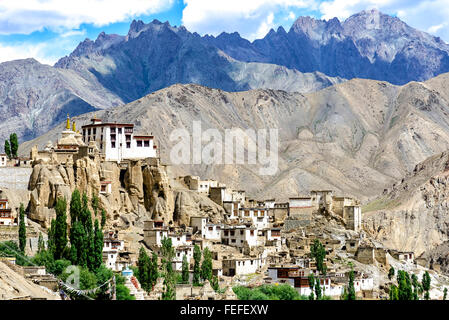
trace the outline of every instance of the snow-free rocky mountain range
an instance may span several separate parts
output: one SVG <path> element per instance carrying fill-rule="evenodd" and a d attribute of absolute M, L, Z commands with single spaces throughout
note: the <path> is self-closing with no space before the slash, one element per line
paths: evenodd
<path fill-rule="evenodd" d="M 95 41 L 86 39 L 68 56 L 60 59 L 53 67 L 43 65 L 32 59 L 12 61 L 0 64 L 0 141 L 15 130 L 21 142 L 41 135 L 63 120 L 68 110 L 73 116 L 97 109 L 104 109 L 129 103 L 153 92 L 177 83 L 193 83 L 227 91 L 243 91 L 253 89 L 272 89 L 304 93 L 316 91 L 352 78 L 368 78 L 402 85 L 410 81 L 424 81 L 449 70 L 449 46 L 440 39 L 410 27 L 399 19 L 383 14 L 375 9 L 356 14 L 341 23 L 337 18 L 327 21 L 300 16 L 287 33 L 281 26 L 277 31 L 272 30 L 263 38 L 251 42 L 243 38 L 237 33 L 223 33 L 216 37 L 189 32 L 185 27 L 176 27 L 155 20 L 147 25 L 141 21 L 133 21 L 126 36 L 101 33 Z"/>

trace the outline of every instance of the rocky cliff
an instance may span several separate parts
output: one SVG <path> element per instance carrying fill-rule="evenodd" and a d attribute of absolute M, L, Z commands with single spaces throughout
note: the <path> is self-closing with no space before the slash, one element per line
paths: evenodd
<path fill-rule="evenodd" d="M 364 207 L 364 229 L 374 238 L 390 248 L 405 251 L 413 251 L 416 256 L 422 256 L 428 266 L 439 263 L 447 268 L 447 262 L 442 261 L 447 258 L 447 254 L 435 256 L 449 242 L 449 152 L 444 152 L 428 159 L 416 165 L 410 173 L 389 188 L 385 189 L 384 194 Z M 443 260 L 437 263 L 438 258 Z"/>
<path fill-rule="evenodd" d="M 164 166 L 155 161 L 134 161 L 118 164 L 114 162 L 102 162 L 85 156 L 74 163 L 62 164 L 40 162 L 35 164 L 29 181 L 30 199 L 30 218 L 48 229 L 51 219 L 55 217 L 54 207 L 57 197 L 65 197 L 70 202 L 72 192 L 76 188 L 81 192 L 85 192 L 90 200 L 93 194 L 99 195 L 100 207 L 106 209 L 108 225 L 118 229 L 133 226 L 143 227 L 143 221 L 150 219 L 164 220 L 167 225 L 190 225 L 190 216 L 206 215 L 215 218 L 223 218 L 224 210 L 206 197 L 202 196 L 181 188 L 172 188 Z M 100 192 L 101 183 L 110 183 L 111 187 L 110 192 Z"/>

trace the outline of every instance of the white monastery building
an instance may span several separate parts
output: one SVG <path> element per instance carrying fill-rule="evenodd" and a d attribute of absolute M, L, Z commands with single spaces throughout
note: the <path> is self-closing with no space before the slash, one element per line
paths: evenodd
<path fill-rule="evenodd" d="M 99 147 L 100 153 L 104 155 L 106 161 L 117 161 L 119 162 L 124 159 L 136 159 L 153 158 L 157 157 L 157 150 L 154 144 L 154 137 L 151 135 L 138 135 L 134 134 L 134 124 L 118 123 L 103 123 L 101 120 L 94 117 L 90 124 L 82 126 L 83 142 L 87 144 L 91 141 L 95 141 Z"/>

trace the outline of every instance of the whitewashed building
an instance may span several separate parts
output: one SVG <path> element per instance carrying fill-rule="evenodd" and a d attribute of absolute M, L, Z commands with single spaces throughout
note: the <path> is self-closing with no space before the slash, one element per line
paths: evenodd
<path fill-rule="evenodd" d="M 190 242 L 188 242 L 186 233 L 168 233 L 168 238 L 170 238 L 172 242 L 172 246 L 175 247 L 186 246 L 192 243 Z"/>
<path fill-rule="evenodd" d="M 250 227 L 243 225 L 238 226 L 224 226 L 221 231 L 221 239 L 222 243 L 226 245 L 233 246 L 241 248 L 247 243 L 249 247 L 257 246 L 257 231 L 254 227 Z"/>
<path fill-rule="evenodd" d="M 103 123 L 100 119 L 92 118 L 90 124 L 82 126 L 83 142 L 87 144 L 91 141 L 95 141 L 99 147 L 99 152 L 104 155 L 106 161 L 119 161 L 126 159 L 138 159 L 153 158 L 157 157 L 157 151 L 154 142 L 154 137 L 151 135 L 138 135 L 134 134 L 134 124 L 118 123 Z"/>
<path fill-rule="evenodd" d="M 208 222 L 209 219 L 206 217 L 191 217 L 191 219 L 190 226 L 193 227 L 193 233 L 199 233 L 203 239 L 211 240 L 215 240 L 217 241 L 221 240 L 221 225 L 217 224 L 213 224 Z"/>
<path fill-rule="evenodd" d="M 243 275 L 252 274 L 259 270 L 263 266 L 263 262 L 260 258 L 252 257 L 240 257 L 242 258 L 237 258 L 223 259 L 222 264 L 223 265 L 222 272 L 224 276 L 228 276 Z"/>
<path fill-rule="evenodd" d="M 118 235 L 110 230 L 109 232 L 105 232 L 104 236 L 103 255 L 103 262 L 105 263 L 106 267 L 115 271 L 121 271 L 125 267 L 120 261 L 119 256 L 120 252 L 124 250 L 124 241 L 118 239 Z"/>
<path fill-rule="evenodd" d="M 182 271 L 182 263 L 185 255 L 190 266 L 190 262 L 193 258 L 193 250 L 194 246 L 192 245 L 187 245 L 185 246 L 179 246 L 175 248 L 175 256 L 173 260 L 173 269 L 177 271 Z"/>
<path fill-rule="evenodd" d="M 269 212 L 268 208 L 262 207 L 258 207 L 256 208 L 239 208 L 239 217 L 241 221 L 247 220 L 251 220 L 251 221 L 253 225 L 257 230 L 261 230 L 267 228 L 269 224 Z"/>

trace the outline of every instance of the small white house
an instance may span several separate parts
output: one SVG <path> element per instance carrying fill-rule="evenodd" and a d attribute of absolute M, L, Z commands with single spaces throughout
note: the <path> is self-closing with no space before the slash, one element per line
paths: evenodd
<path fill-rule="evenodd" d="M 239 217 L 241 221 L 247 220 L 251 220 L 252 224 L 256 227 L 257 230 L 261 230 L 267 228 L 269 224 L 269 209 L 264 207 L 260 208 L 239 208 Z"/>
<path fill-rule="evenodd" d="M 205 234 L 204 232 L 203 238 L 210 240 L 217 240 L 217 241 L 221 240 L 221 226 L 217 224 L 207 224 L 205 230 Z"/>
<path fill-rule="evenodd" d="M 172 246 L 176 248 L 177 247 L 182 246 L 186 246 L 190 243 L 187 242 L 187 237 L 186 233 L 181 233 L 177 234 L 173 233 L 169 233 L 168 236 L 168 238 L 170 238 L 172 242 Z M 162 237 L 161 241 L 163 239 Z"/>
<path fill-rule="evenodd" d="M 105 233 L 104 237 L 103 256 L 103 261 L 108 268 L 116 271 L 120 271 L 123 267 L 119 262 L 119 255 L 120 251 L 124 250 L 124 241 L 118 239 L 118 234 L 111 231 Z"/>
<path fill-rule="evenodd" d="M 246 242 L 249 247 L 257 246 L 257 231 L 254 227 L 250 227 L 243 225 L 239 226 L 227 226 L 222 228 L 221 233 L 222 244 L 238 247 L 242 248 Z"/>
<path fill-rule="evenodd" d="M 251 274 L 255 273 L 259 268 L 263 266 L 262 262 L 260 258 L 252 257 L 246 257 L 244 258 L 237 258 L 225 259 L 222 261 L 223 267 L 223 275 L 226 276 L 244 275 Z"/>
<path fill-rule="evenodd" d="M 187 245 L 185 246 L 180 246 L 175 248 L 175 256 L 173 260 L 173 266 L 174 270 L 178 271 L 182 271 L 182 263 L 185 255 L 190 266 L 190 262 L 193 258 L 193 250 L 194 246 L 192 245 Z"/>

